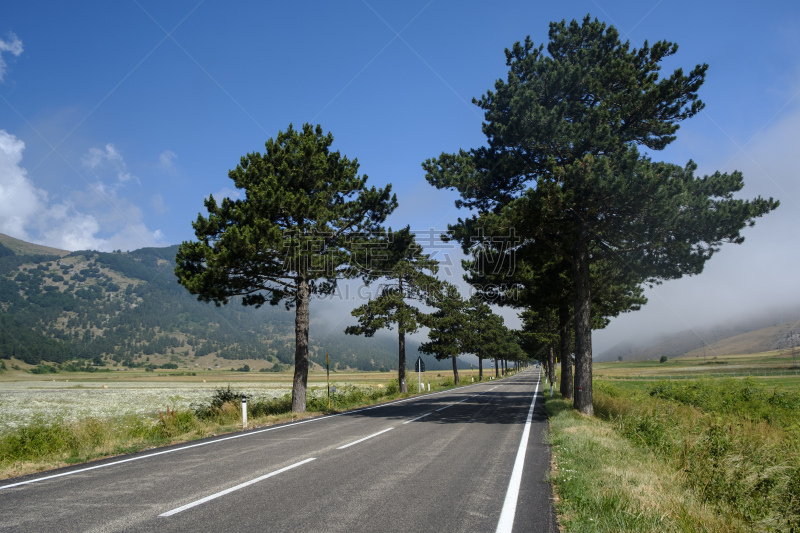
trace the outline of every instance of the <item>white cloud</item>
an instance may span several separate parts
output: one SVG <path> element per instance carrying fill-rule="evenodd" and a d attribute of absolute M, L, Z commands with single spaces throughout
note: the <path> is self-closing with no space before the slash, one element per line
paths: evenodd
<path fill-rule="evenodd" d="M 58 202 L 51 202 L 46 191 L 35 186 L 21 165 L 25 143 L 4 130 L 0 130 L 0 232 L 25 240 L 67 250 L 90 249 L 104 251 L 119 249 L 127 250 L 150 246 L 164 245 L 164 237 L 160 230 L 152 231 L 144 223 L 142 210 L 129 201 L 117 195 L 118 183 L 109 188 L 99 181 L 90 185 L 86 190 L 73 192 L 68 199 Z M 95 163 L 95 168 L 109 161 L 124 166 L 124 160 L 112 145 L 107 145 L 105 150 L 90 151 L 84 161 L 88 167 Z M 119 182 L 130 180 L 132 176 L 125 179 L 118 178 Z"/>
<path fill-rule="evenodd" d="M 177 154 L 170 150 L 164 150 L 159 156 L 158 167 L 163 171 L 171 174 L 176 172 L 174 163 L 177 158 Z"/>
<path fill-rule="evenodd" d="M 56 204 L 45 210 L 49 221 L 48 227 L 39 233 L 44 236 L 42 241 L 58 248 L 69 250 L 109 250 L 107 240 L 95 236 L 100 230 L 100 225 L 95 217 L 78 212 L 73 206 L 66 204 Z"/>
<path fill-rule="evenodd" d="M 118 187 L 130 180 L 140 184 L 139 178 L 130 173 L 122 155 L 112 143 L 107 143 L 103 149 L 92 147 L 84 156 L 82 160 L 84 166 L 93 171 L 99 178 L 104 175 L 110 173 L 115 175 L 116 181 L 114 187 Z"/>
<path fill-rule="evenodd" d="M 101 167 L 106 162 L 111 162 L 124 163 L 124 160 L 112 143 L 107 143 L 104 149 L 94 148 L 90 148 L 88 152 L 84 157 L 83 160 L 84 165 L 91 169 L 95 169 Z"/>
<path fill-rule="evenodd" d="M 28 178 L 25 169 L 19 166 L 24 148 L 24 143 L 4 130 L 0 130 L 0 232 L 14 236 L 21 239 L 28 239 L 29 235 L 26 230 L 27 223 L 39 214 L 47 202 L 47 194 L 43 191 L 34 187 Z"/>
<path fill-rule="evenodd" d="M 2 82 L 4 78 L 6 68 L 6 64 L 3 58 L 3 52 L 8 52 L 17 57 L 23 52 L 23 42 L 13 33 L 9 32 L 6 38 L 7 40 L 0 38 L 0 82 Z"/>

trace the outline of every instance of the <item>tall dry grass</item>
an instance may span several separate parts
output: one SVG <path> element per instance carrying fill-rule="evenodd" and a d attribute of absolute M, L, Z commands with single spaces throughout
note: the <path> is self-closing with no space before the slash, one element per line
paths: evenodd
<path fill-rule="evenodd" d="M 752 383 L 739 383 L 739 395 L 729 390 L 723 395 L 716 388 L 721 384 L 698 382 L 684 385 L 692 394 L 683 394 L 679 391 L 665 391 L 663 386 L 655 385 L 648 394 L 624 391 L 611 385 L 598 382 L 595 386 L 595 412 L 633 445 L 668 465 L 701 501 L 714 506 L 719 514 L 744 525 L 747 531 L 793 531 L 800 528 L 800 440 L 795 417 L 763 410 L 764 400 L 770 398 L 769 392 L 755 390 Z M 689 399 L 693 394 L 705 408 L 692 405 Z"/>

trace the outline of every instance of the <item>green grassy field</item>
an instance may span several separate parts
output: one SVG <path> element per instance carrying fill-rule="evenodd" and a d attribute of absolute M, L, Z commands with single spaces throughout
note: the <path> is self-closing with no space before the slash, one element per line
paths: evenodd
<path fill-rule="evenodd" d="M 790 353 L 772 351 L 756 354 L 728 355 L 705 359 L 701 357 L 684 357 L 671 359 L 663 363 L 656 361 L 625 361 L 606 363 L 596 363 L 593 367 L 593 378 L 602 380 L 648 382 L 665 379 L 671 380 L 707 378 L 738 378 L 751 377 L 778 386 L 795 388 L 800 387 L 800 353 L 795 367 Z"/>
<path fill-rule="evenodd" d="M 551 441 L 553 445 L 553 479 L 560 521 L 567 531 L 652 531 L 795 532 L 800 526 L 800 369 L 792 367 L 791 356 L 774 352 L 725 356 L 713 359 L 683 358 L 667 361 L 601 363 L 594 366 L 594 418 L 579 415 L 557 393 L 546 401 L 551 417 Z"/>

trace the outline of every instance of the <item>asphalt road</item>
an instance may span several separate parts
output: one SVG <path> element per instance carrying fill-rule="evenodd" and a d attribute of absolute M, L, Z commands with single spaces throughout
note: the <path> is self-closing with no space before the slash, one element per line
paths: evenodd
<path fill-rule="evenodd" d="M 515 376 L 346 413 L 234 434 L 0 482 L 0 531 L 43 532 L 169 531 L 390 532 L 557 532 L 549 484 L 544 480 L 549 468 L 549 448 L 544 439 L 547 427 L 538 369 L 530 369 Z"/>

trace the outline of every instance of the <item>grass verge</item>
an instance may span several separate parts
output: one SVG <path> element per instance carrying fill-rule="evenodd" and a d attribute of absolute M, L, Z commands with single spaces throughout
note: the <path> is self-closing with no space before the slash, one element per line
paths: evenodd
<path fill-rule="evenodd" d="M 554 461 L 552 479 L 558 497 L 557 510 L 565 531 L 670 531 L 747 532 L 797 531 L 800 524 L 800 462 L 796 421 L 778 413 L 790 397 L 755 389 L 752 383 L 728 384 L 702 381 L 680 385 L 686 389 L 656 383 L 650 391 L 631 391 L 598 381 L 594 386 L 595 418 L 579 415 L 557 394 L 545 403 L 551 418 L 551 438 Z M 763 411 L 764 403 L 776 403 L 772 416 Z"/>

